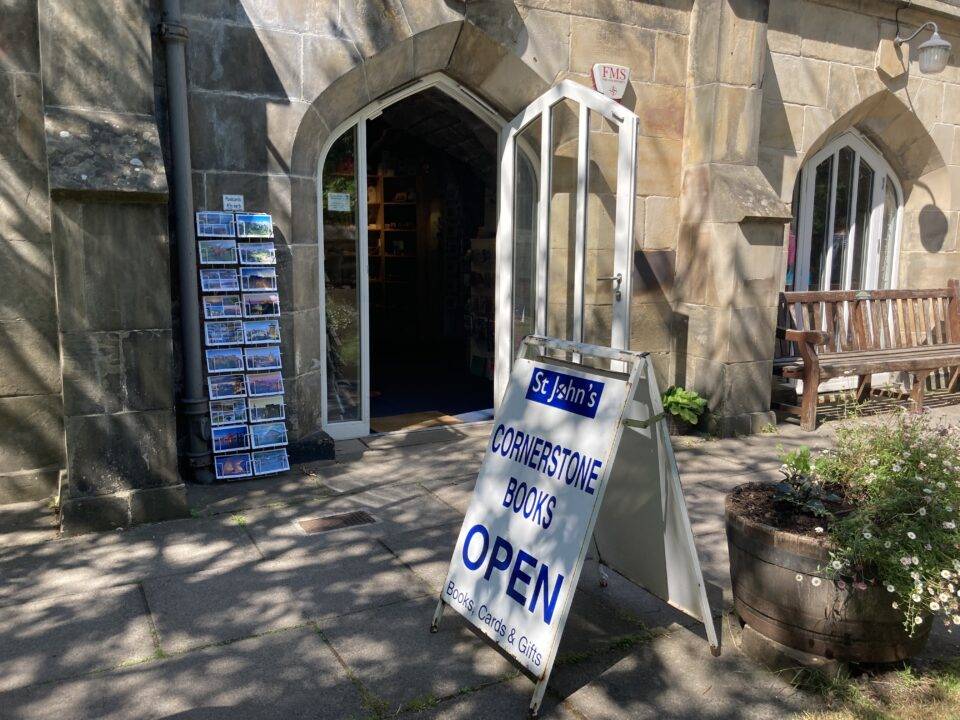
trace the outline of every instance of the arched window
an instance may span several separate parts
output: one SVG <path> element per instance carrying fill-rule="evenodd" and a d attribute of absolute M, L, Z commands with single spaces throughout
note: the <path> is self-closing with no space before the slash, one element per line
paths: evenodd
<path fill-rule="evenodd" d="M 793 200 L 794 218 L 791 224 L 788 249 L 786 290 L 857 290 L 895 287 L 897 280 L 897 264 L 903 197 L 899 182 L 889 165 L 875 149 L 856 133 L 846 132 L 807 160 L 796 183 Z"/>

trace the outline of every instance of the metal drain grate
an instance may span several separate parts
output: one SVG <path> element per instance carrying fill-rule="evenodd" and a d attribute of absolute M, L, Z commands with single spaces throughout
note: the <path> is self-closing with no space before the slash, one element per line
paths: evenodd
<path fill-rule="evenodd" d="M 365 511 L 361 510 L 317 518 L 312 518 L 296 521 L 305 534 L 316 534 L 356 526 L 375 523 L 376 519 Z"/>

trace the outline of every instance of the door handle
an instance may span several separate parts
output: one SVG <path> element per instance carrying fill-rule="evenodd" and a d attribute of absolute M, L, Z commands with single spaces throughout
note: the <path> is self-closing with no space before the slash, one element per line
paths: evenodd
<path fill-rule="evenodd" d="M 610 276 L 598 277 L 597 281 L 611 281 L 615 283 L 614 288 L 616 301 L 620 301 L 622 298 L 622 293 L 620 288 L 622 283 L 623 278 L 622 273 L 617 273 L 616 275 Z"/>

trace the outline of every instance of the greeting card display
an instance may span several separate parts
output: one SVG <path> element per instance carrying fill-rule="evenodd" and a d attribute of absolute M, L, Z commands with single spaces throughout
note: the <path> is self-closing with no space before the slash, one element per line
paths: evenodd
<path fill-rule="evenodd" d="M 271 215 L 266 213 L 236 213 L 236 223 L 237 237 L 246 238 L 272 238 L 274 235 Z"/>
<path fill-rule="evenodd" d="M 207 377 L 212 445 L 216 478 L 225 480 L 273 474 L 289 470 L 288 439 L 280 346 L 280 302 L 273 235 L 272 217 L 265 213 L 197 212 L 198 257 L 200 264 L 218 266 L 200 268 Z"/>
<path fill-rule="evenodd" d="M 251 454 L 247 453 L 242 454 L 230 455 L 223 455 L 215 457 L 215 473 L 217 478 L 226 480 L 250 477 L 252 474 Z"/>
<path fill-rule="evenodd" d="M 209 349 L 205 351 L 207 366 L 207 370 L 209 374 L 229 372 L 243 372 L 244 368 L 244 363 L 243 350 L 238 347 L 232 347 L 230 348 L 219 348 Z"/>
<path fill-rule="evenodd" d="M 255 475 L 267 475 L 287 471 L 290 467 L 286 450 L 282 448 L 278 449 L 253 453 L 253 469 Z"/>
<path fill-rule="evenodd" d="M 240 374 L 234 374 L 230 375 L 213 375 L 208 377 L 208 389 L 211 400 L 218 399 L 241 398 L 246 396 L 244 375 Z"/>
<path fill-rule="evenodd" d="M 199 259 L 202 264 L 233 265 L 237 263 L 237 245 L 235 240 L 201 240 L 198 242 L 199 248 Z"/>
<path fill-rule="evenodd" d="M 250 318 L 261 317 L 280 317 L 280 309 L 279 294 L 275 293 L 246 293 L 243 295 L 242 306 L 244 317 Z"/>
<path fill-rule="evenodd" d="M 251 345 L 274 344 L 280 342 L 280 331 L 279 320 L 271 319 L 272 320 L 254 321 L 243 321 L 243 340 L 244 344 Z"/>
<path fill-rule="evenodd" d="M 247 407 L 245 399 L 230 399 L 228 400 L 214 400 L 209 403 L 211 422 L 211 426 L 228 425 L 242 423 L 246 422 L 247 416 Z"/>
<path fill-rule="evenodd" d="M 243 309 L 239 295 L 212 295 L 203 297 L 204 318 L 208 320 L 219 319 L 242 318 Z"/>
<path fill-rule="evenodd" d="M 274 243 L 270 242 L 268 243 L 242 243 L 239 247 L 239 258 L 242 265 L 276 265 L 276 253 Z"/>
<path fill-rule="evenodd" d="M 237 321 L 227 321 L 223 322 L 204 322 L 206 344 L 211 347 L 239 344 L 243 344 L 244 332 L 244 323 Z M 279 333 L 278 327 L 276 332 Z"/>
<path fill-rule="evenodd" d="M 196 213 L 196 233 L 198 237 L 235 237 L 235 225 L 233 213 L 221 212 L 202 211 Z"/>
<path fill-rule="evenodd" d="M 201 289 L 204 292 L 237 292 L 240 288 L 238 275 L 235 269 L 227 270 L 223 269 L 200 269 Z"/>
<path fill-rule="evenodd" d="M 269 267 L 242 267 L 240 271 L 241 277 L 241 288 L 244 292 L 268 290 L 277 290 L 277 277 L 275 268 Z"/>
<path fill-rule="evenodd" d="M 275 422 L 273 423 L 255 424 L 249 426 L 252 445 L 253 449 L 257 449 L 283 446 L 287 444 L 287 434 L 285 422 Z"/>
<path fill-rule="evenodd" d="M 213 448 L 215 453 L 245 450 L 250 449 L 250 433 L 248 425 L 232 425 L 232 426 L 211 427 L 211 435 L 213 444 Z"/>
<path fill-rule="evenodd" d="M 285 419 L 285 404 L 283 395 L 273 395 L 271 396 L 262 396 L 249 398 L 247 405 L 249 413 L 249 423 L 276 421 Z"/>
<path fill-rule="evenodd" d="M 280 348 L 277 346 L 266 346 L 264 347 L 258 347 L 246 348 L 244 351 L 246 362 L 246 370 L 251 371 L 260 371 L 277 370 L 281 369 L 281 363 Z"/>

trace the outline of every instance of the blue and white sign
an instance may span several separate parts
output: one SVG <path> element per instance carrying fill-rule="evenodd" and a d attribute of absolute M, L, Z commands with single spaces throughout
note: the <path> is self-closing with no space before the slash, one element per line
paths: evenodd
<path fill-rule="evenodd" d="M 516 362 L 503 400 L 497 413 L 472 500 L 455 547 L 449 572 L 442 590 L 442 600 L 457 611 L 536 677 L 544 677 L 559 640 L 603 493 L 612 450 L 618 438 L 629 384 L 625 376 L 566 367 L 520 357 Z"/>

